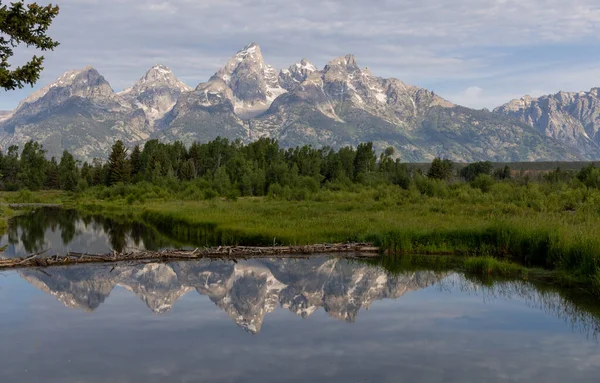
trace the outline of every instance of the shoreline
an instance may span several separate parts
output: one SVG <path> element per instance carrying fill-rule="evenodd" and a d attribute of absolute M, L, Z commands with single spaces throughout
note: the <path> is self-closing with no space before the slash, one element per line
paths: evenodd
<path fill-rule="evenodd" d="M 141 251 L 122 253 L 115 252 L 104 254 L 91 254 L 71 252 L 65 255 L 59 255 L 43 256 L 48 250 L 30 255 L 26 257 L 16 258 L 0 259 L 0 270 L 21 269 L 19 268 L 63 266 L 78 264 L 107 263 L 113 263 L 131 261 L 158 261 L 212 259 L 238 259 L 271 257 L 294 258 L 305 258 L 312 255 L 325 254 L 355 254 L 353 258 L 371 258 L 380 254 L 380 249 L 368 243 L 349 243 L 345 244 L 321 244 L 305 246 L 273 246 L 269 247 L 249 246 L 223 246 L 190 250 Z"/>

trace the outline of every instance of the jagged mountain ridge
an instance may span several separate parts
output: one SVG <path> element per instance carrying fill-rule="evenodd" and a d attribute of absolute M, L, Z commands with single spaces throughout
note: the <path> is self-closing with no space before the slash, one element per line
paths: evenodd
<path fill-rule="evenodd" d="M 298 261 L 264 259 L 234 262 L 205 260 L 164 264 L 144 264 L 132 266 L 77 266 L 62 268 L 54 268 L 45 272 L 33 269 L 26 269 L 19 272 L 22 277 L 34 286 L 55 297 L 67 307 L 93 311 L 108 298 L 115 286 L 121 286 L 135 294 L 156 314 L 167 313 L 179 298 L 193 290 L 205 295 L 229 316 L 238 326 L 253 334 L 260 332 L 266 315 L 280 306 L 306 318 L 322 307 L 331 317 L 348 322 L 354 322 L 360 309 L 369 307 L 372 302 L 383 299 L 396 299 L 408 292 L 428 287 L 446 276 L 432 272 L 417 272 L 392 276 L 380 268 L 349 262 L 343 259 L 322 257 Z"/>
<path fill-rule="evenodd" d="M 263 137 L 275 138 L 285 147 L 308 144 L 338 147 L 372 141 L 378 151 L 392 145 L 403 160 L 410 161 L 426 161 L 438 156 L 460 161 L 490 160 L 503 161 L 568 160 L 591 158 L 595 154 L 563 143 L 559 137 L 550 137 L 517 118 L 511 116 L 459 107 L 428 90 L 406 84 L 399 80 L 376 77 L 368 69 L 359 67 L 353 55 L 347 55 L 331 60 L 321 71 L 305 59 L 279 72 L 265 62 L 259 45 L 251 43 L 238 52 L 207 81 L 192 89 L 177 79 L 169 69 L 160 65 L 154 66 L 133 86 L 116 95 L 105 80 L 91 89 L 96 92 L 80 92 L 79 81 L 71 81 L 83 73 L 98 73 L 92 68 L 67 72 L 55 82 L 34 93 L 22 102 L 9 118 L 0 121 L 0 145 L 4 148 L 11 144 L 22 144 L 30 139 L 39 141 L 54 155 L 67 148 L 81 158 L 106 157 L 110 145 L 118 138 L 131 145 L 153 138 L 169 141 L 179 140 L 186 143 L 211 140 L 219 136 L 248 142 Z"/>
<path fill-rule="evenodd" d="M 51 155 L 59 156 L 65 148 L 80 158 L 104 157 L 116 139 L 120 139 L 126 142 L 141 141 L 150 138 L 152 131 L 143 110 L 135 108 L 113 91 L 109 83 L 93 68 L 88 66 L 79 71 L 68 71 L 51 84 L 35 92 L 20 103 L 10 118 L 0 123 L 3 133 L 0 137 L 0 145 L 4 148 L 14 144 L 21 145 L 30 140 L 41 142 Z"/>
<path fill-rule="evenodd" d="M 541 133 L 558 140 L 573 148 L 583 152 L 587 157 L 595 159 L 600 158 L 600 88 L 593 88 L 588 92 L 560 92 L 535 98 L 526 95 L 520 99 L 513 100 L 495 109 L 494 113 L 514 117 L 532 126 Z"/>
<path fill-rule="evenodd" d="M 168 67 L 159 64 L 154 66 L 141 78 L 133 86 L 117 94 L 135 106 L 144 110 L 149 121 L 152 123 L 156 120 L 161 118 L 172 109 L 182 93 L 191 92 L 193 89 L 178 79 Z"/>

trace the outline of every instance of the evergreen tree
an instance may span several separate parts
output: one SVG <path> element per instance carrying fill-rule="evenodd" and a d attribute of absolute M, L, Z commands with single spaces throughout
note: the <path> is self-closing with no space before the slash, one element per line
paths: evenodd
<path fill-rule="evenodd" d="M 94 181 L 93 180 L 93 168 L 87 163 L 89 162 L 84 162 L 84 163 L 81 168 L 80 173 L 80 179 L 86 181 L 84 182 L 88 185 L 92 185 Z"/>
<path fill-rule="evenodd" d="M 125 183 L 130 181 L 130 165 L 127 159 L 127 149 L 121 140 L 119 140 L 112 146 L 112 150 L 108 160 L 108 167 L 109 171 L 108 176 L 108 186 L 121 182 Z"/>
<path fill-rule="evenodd" d="M 39 190 L 44 186 L 45 180 L 45 169 L 46 165 L 45 152 L 40 144 L 36 142 L 30 141 L 25 144 L 25 145 L 21 154 L 21 159 L 18 177 L 22 185 L 23 185 L 30 190 Z"/>
<path fill-rule="evenodd" d="M 454 166 L 453 162 L 447 159 L 442 160 L 439 158 L 435 158 L 433 161 L 431 166 L 427 174 L 428 178 L 443 180 L 448 180 L 452 177 Z"/>
<path fill-rule="evenodd" d="M 469 164 L 460 170 L 460 176 L 467 181 L 470 182 L 474 180 L 479 174 L 491 175 L 493 168 L 493 164 L 488 161 L 484 162 L 477 162 Z"/>
<path fill-rule="evenodd" d="M 1 173 L 4 178 L 5 188 L 13 190 L 17 188 L 17 176 L 19 172 L 20 167 L 19 156 L 19 148 L 15 145 L 11 145 L 8 149 L 8 153 L 3 159 L 2 165 L 3 167 Z"/>
<path fill-rule="evenodd" d="M 139 174 L 142 170 L 142 158 L 141 151 L 139 145 L 136 145 L 133 150 L 130 156 L 131 172 L 131 176 L 132 178 Z"/>
<path fill-rule="evenodd" d="M 92 162 L 92 181 L 91 185 L 97 186 L 105 183 L 104 171 L 102 162 L 99 158 L 94 158 Z"/>
<path fill-rule="evenodd" d="M 511 170 L 509 166 L 505 164 L 504 168 L 500 169 L 496 169 L 494 172 L 494 177 L 498 180 L 510 180 L 511 178 Z"/>
<path fill-rule="evenodd" d="M 77 187 L 79 176 L 78 172 L 77 165 L 73 156 L 69 152 L 65 150 L 62 155 L 61 160 L 58 166 L 59 172 L 59 177 L 60 189 L 68 191 L 75 191 Z"/>
<path fill-rule="evenodd" d="M 59 171 L 59 167 L 55 157 L 52 157 L 48 163 L 46 169 L 46 175 L 45 188 L 52 190 L 59 190 L 60 188 Z"/>
<path fill-rule="evenodd" d="M 180 176 L 181 180 L 189 181 L 190 180 L 194 179 L 196 176 L 196 171 L 193 159 L 189 159 L 183 163 L 180 170 Z"/>
<path fill-rule="evenodd" d="M 41 6 L 36 3 L 25 4 L 21 1 L 14 2 L 8 5 L 2 5 L 0 0 L 0 88 L 7 90 L 22 88 L 27 84 L 32 86 L 39 79 L 43 66 L 44 57 L 33 56 L 31 60 L 23 65 L 12 70 L 8 60 L 14 53 L 14 48 L 21 44 L 44 51 L 53 49 L 60 45 L 46 34 L 54 18 L 58 15 L 59 7 L 51 5 Z"/>

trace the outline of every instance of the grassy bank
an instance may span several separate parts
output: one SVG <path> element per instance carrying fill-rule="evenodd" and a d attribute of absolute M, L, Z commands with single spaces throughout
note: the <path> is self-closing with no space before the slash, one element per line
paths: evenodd
<path fill-rule="evenodd" d="M 248 197 L 233 199 L 214 198 L 199 200 L 178 194 L 158 193 L 152 190 L 133 199 L 127 188 L 80 194 L 55 194 L 39 199 L 47 203 L 65 201 L 79 205 L 79 209 L 124 212 L 135 215 L 169 235 L 192 243 L 213 244 L 266 245 L 273 244 L 294 245 L 354 241 L 370 241 L 386 250 L 391 255 L 419 253 L 428 254 L 460 255 L 463 262 L 459 267 L 483 274 L 515 275 L 525 277 L 522 267 L 555 272 L 556 279 L 585 284 L 590 291 L 600 296 L 600 238 L 597 234 L 600 223 L 600 190 L 562 185 L 495 183 L 484 189 L 467 184 L 449 184 L 431 181 L 427 187 L 402 189 L 391 185 L 345 191 L 320 190 L 301 200 L 271 197 Z M 140 191 L 133 185 L 131 190 L 139 196 Z M 16 197 L 2 195 L 7 199 Z"/>

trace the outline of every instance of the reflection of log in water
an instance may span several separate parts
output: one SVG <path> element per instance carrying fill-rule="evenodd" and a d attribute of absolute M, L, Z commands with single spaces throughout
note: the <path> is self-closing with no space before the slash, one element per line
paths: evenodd
<path fill-rule="evenodd" d="M 342 253 L 356 253 L 356 257 L 369 257 L 379 252 L 379 248 L 365 243 L 353 243 L 349 244 L 324 244 L 301 246 L 279 246 L 265 247 L 243 246 L 221 246 L 214 248 L 198 248 L 192 251 L 182 250 L 147 251 L 125 252 L 114 252 L 107 254 L 88 254 L 71 252 L 65 255 L 42 256 L 46 251 L 21 258 L 7 259 L 0 259 L 0 269 L 32 267 L 42 267 L 59 266 L 73 264 L 114 262 L 129 261 L 160 260 L 164 261 L 171 260 L 210 258 L 230 259 L 250 257 L 283 256 L 287 258 L 294 257 L 305 257 L 311 254 Z"/>

